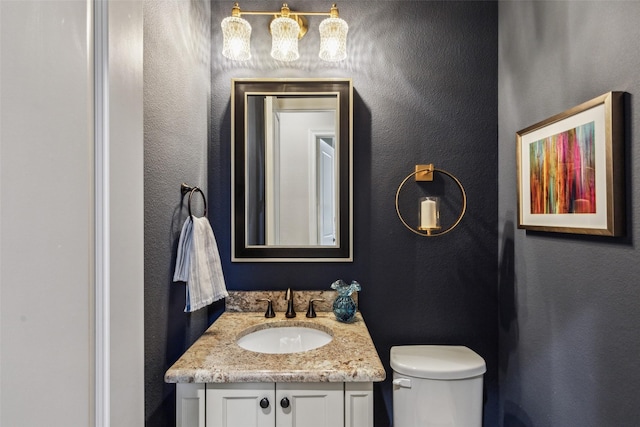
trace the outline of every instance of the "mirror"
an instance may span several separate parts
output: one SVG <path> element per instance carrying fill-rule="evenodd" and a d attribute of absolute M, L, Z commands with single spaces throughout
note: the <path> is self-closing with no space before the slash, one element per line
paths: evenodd
<path fill-rule="evenodd" d="M 233 79 L 232 84 L 231 109 L 232 131 L 232 261 L 352 261 L 352 83 L 350 79 Z"/>

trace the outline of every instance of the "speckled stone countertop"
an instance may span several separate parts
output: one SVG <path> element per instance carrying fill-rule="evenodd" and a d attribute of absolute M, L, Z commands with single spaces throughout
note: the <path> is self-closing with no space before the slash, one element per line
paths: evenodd
<path fill-rule="evenodd" d="M 276 317 L 269 319 L 264 317 L 264 302 L 259 306 L 260 311 L 242 311 L 242 304 L 237 304 L 237 293 L 232 293 L 227 304 L 235 311 L 225 311 L 164 375 L 167 383 L 220 383 L 243 382 L 375 382 L 384 380 L 386 374 L 360 312 L 351 323 L 338 322 L 331 311 L 317 311 L 317 318 L 305 318 L 306 307 L 296 306 L 297 318 L 286 319 L 283 312 L 275 303 Z M 284 354 L 264 354 L 243 349 L 236 344 L 237 339 L 247 333 L 258 329 L 285 326 L 308 326 L 328 332 L 333 336 L 332 341 L 322 347 L 304 352 Z M 255 309 L 253 302 L 263 296 L 253 292 L 240 294 L 240 299 L 251 303 L 246 309 Z M 298 293 L 302 299 L 310 297 L 309 293 Z M 327 297 L 327 293 L 323 292 L 321 297 Z"/>

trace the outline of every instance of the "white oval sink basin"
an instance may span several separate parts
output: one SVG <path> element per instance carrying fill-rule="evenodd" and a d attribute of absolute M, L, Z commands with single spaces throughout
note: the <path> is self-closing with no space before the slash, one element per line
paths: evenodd
<path fill-rule="evenodd" d="M 327 344 L 332 340 L 332 336 L 328 333 L 318 329 L 301 326 L 284 326 L 261 329 L 251 332 L 237 339 L 237 344 L 244 349 L 261 353 L 278 354 L 302 352 L 312 350 L 323 346 Z"/>

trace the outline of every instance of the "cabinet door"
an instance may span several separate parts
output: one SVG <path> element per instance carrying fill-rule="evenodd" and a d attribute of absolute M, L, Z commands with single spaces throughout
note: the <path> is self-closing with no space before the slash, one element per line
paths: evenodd
<path fill-rule="evenodd" d="M 233 383 L 219 384 L 206 384 L 206 427 L 273 427 L 275 423 L 275 387 L 273 383 Z"/>
<path fill-rule="evenodd" d="M 344 427 L 344 383 L 276 383 L 276 427 Z"/>
<path fill-rule="evenodd" d="M 176 427 L 205 427 L 205 384 L 191 383 L 178 383 L 176 386 Z"/>
<path fill-rule="evenodd" d="M 369 382 L 364 383 L 356 382 L 345 383 L 345 427 L 374 427 L 373 417 L 374 413 L 373 402 L 373 383 Z"/>

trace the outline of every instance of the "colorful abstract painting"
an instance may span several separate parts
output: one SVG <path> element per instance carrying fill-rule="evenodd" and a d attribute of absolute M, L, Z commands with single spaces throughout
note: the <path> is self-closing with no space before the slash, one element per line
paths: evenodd
<path fill-rule="evenodd" d="M 622 236 L 626 234 L 625 187 L 626 176 L 624 171 L 625 159 L 624 112 L 625 92 L 608 92 L 516 132 L 516 156 L 518 204 L 517 208 L 518 228 L 536 232 L 548 232 L 610 236 Z"/>
<path fill-rule="evenodd" d="M 595 163 L 595 122 L 590 122 L 585 124 L 531 143 L 529 147 L 530 179 L 531 214 L 579 214 L 596 212 Z"/>

